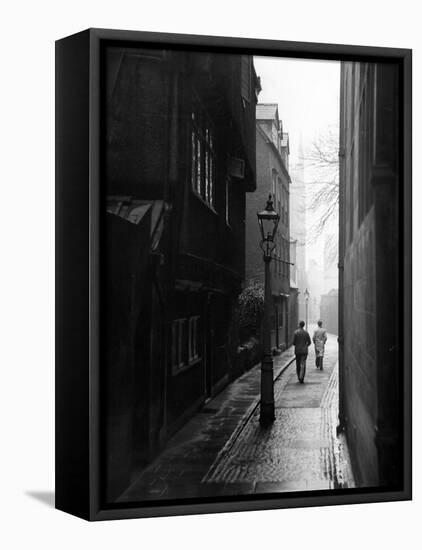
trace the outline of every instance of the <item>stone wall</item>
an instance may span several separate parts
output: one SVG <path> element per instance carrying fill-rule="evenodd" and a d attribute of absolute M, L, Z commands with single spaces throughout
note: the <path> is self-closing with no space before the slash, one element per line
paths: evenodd
<path fill-rule="evenodd" d="M 363 486 L 399 487 L 403 481 L 401 463 L 401 422 L 403 407 L 401 391 L 402 367 L 397 359 L 400 344 L 398 320 L 399 298 L 399 186 L 400 178 L 398 156 L 400 147 L 398 128 L 399 115 L 398 98 L 398 69 L 392 64 L 342 63 L 341 77 L 340 156 L 340 228 L 339 251 L 340 274 L 339 295 L 339 356 L 340 424 L 346 431 L 357 484 Z"/>
<path fill-rule="evenodd" d="M 343 331 L 345 361 L 344 366 L 345 401 L 348 421 L 348 437 L 362 482 L 368 485 L 378 485 L 377 451 L 374 438 L 374 429 L 377 419 L 376 338 L 375 283 L 374 270 L 374 214 L 373 209 L 362 224 L 352 244 L 348 247 L 344 261 L 344 301 L 346 306 L 344 310 Z"/>
<path fill-rule="evenodd" d="M 327 294 L 321 296 L 320 317 L 326 330 L 333 334 L 338 334 L 338 317 L 339 313 L 338 304 L 338 291 L 334 291 Z"/>

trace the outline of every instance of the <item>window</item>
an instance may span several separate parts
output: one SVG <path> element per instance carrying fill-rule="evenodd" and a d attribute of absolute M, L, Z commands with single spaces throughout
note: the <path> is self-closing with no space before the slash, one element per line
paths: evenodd
<path fill-rule="evenodd" d="M 273 206 L 276 206 L 276 201 L 275 203 L 277 196 L 276 198 L 277 188 L 277 174 L 275 170 L 273 170 L 272 173 L 272 186 L 271 191 L 273 203 Z"/>
<path fill-rule="evenodd" d="M 278 148 L 278 131 L 276 126 L 274 122 L 272 125 L 272 140 L 274 145 Z"/>
<path fill-rule="evenodd" d="M 171 362 L 173 376 L 195 364 L 200 360 L 200 316 L 190 316 L 192 317 L 176 319 L 172 322 L 171 333 Z"/>
<path fill-rule="evenodd" d="M 171 348 L 172 356 L 172 363 L 173 373 L 177 372 L 183 368 L 185 364 L 185 358 L 184 347 L 186 336 L 186 319 L 175 319 L 172 324 L 172 344 Z"/>
<path fill-rule="evenodd" d="M 199 357 L 199 322 L 200 316 L 194 316 L 189 319 L 189 363 L 196 361 Z"/>
<path fill-rule="evenodd" d="M 284 238 L 281 238 L 280 249 L 280 256 L 282 261 L 281 264 L 281 274 L 284 278 L 285 272 L 285 266 L 284 262 L 285 258 L 285 251 L 284 247 L 285 241 L 284 243 Z"/>
<path fill-rule="evenodd" d="M 282 203 L 284 199 L 283 196 L 283 189 L 280 177 L 277 177 L 277 211 L 280 217 L 280 220 L 283 225 L 285 223 L 284 214 L 284 210 L 283 205 Z"/>
<path fill-rule="evenodd" d="M 215 162 L 214 139 L 214 133 L 210 122 L 205 112 L 201 107 L 198 101 L 195 101 L 193 107 L 191 115 L 191 181 L 193 190 L 212 208 L 214 208 L 215 196 Z"/>
<path fill-rule="evenodd" d="M 285 261 L 289 263 L 284 264 L 286 265 L 286 276 L 289 280 L 290 278 L 290 246 L 289 241 L 286 240 L 285 243 Z"/>
<path fill-rule="evenodd" d="M 282 276 L 287 278 L 288 274 L 288 264 L 286 263 L 288 260 L 287 249 L 288 251 L 287 244 L 288 244 L 286 240 L 287 239 L 282 238 L 281 241 L 281 259 L 283 260 L 282 265 Z"/>

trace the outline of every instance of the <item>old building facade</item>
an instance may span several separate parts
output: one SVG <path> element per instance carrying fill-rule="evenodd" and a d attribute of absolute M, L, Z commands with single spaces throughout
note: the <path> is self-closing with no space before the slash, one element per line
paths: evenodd
<path fill-rule="evenodd" d="M 298 150 L 298 162 L 290 168 L 291 179 L 290 192 L 290 236 L 295 242 L 296 254 L 295 269 L 295 280 L 297 288 L 298 298 L 298 316 L 299 320 L 305 320 L 306 314 L 306 309 L 305 292 L 309 285 L 306 268 L 307 264 L 307 189 L 305 179 L 305 160 L 302 139 L 300 135 Z"/>
<path fill-rule="evenodd" d="M 271 263 L 272 274 L 271 285 L 273 298 L 272 333 L 272 347 L 277 350 L 286 348 L 289 344 L 289 333 L 291 329 L 289 322 L 290 269 L 290 233 L 289 188 L 291 182 L 289 172 L 289 139 L 288 134 L 283 132 L 282 123 L 279 118 L 277 104 L 258 104 L 256 112 L 256 149 L 257 187 L 255 192 L 247 195 L 246 210 L 246 268 L 245 285 L 264 282 L 264 265 L 261 249 L 259 245 L 259 231 L 257 221 L 257 213 L 265 208 L 269 195 L 271 195 L 274 209 L 278 212 L 280 219 L 277 231 L 274 258 Z"/>
<path fill-rule="evenodd" d="M 341 73 L 340 159 L 340 226 L 339 259 L 340 264 L 339 307 L 340 423 L 346 430 L 357 483 L 362 486 L 399 486 L 401 471 L 400 438 L 401 428 L 399 342 L 399 293 L 398 262 L 400 165 L 398 72 L 397 66 L 381 63 L 376 64 L 347 62 L 342 64 Z"/>
<path fill-rule="evenodd" d="M 237 342 L 232 337 L 231 317 L 234 302 L 241 288 L 245 267 L 245 208 L 246 192 L 255 190 L 255 110 L 258 85 L 251 57 L 131 48 L 125 46 L 108 48 L 105 53 L 106 78 L 103 101 L 106 139 L 103 145 L 105 204 L 106 211 L 105 234 L 106 281 L 104 329 L 107 345 L 104 360 L 103 381 L 107 396 L 103 410 L 106 455 L 105 474 L 108 500 L 114 500 L 130 483 L 133 472 L 151 460 L 174 432 L 210 397 L 227 383 Z"/>

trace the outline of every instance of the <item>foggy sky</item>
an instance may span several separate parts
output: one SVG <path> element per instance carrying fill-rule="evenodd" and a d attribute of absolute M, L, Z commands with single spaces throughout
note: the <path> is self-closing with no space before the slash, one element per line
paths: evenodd
<path fill-rule="evenodd" d="M 306 60 L 289 58 L 254 57 L 255 72 L 261 79 L 262 90 L 258 97 L 259 103 L 277 103 L 279 108 L 279 115 L 283 125 L 283 131 L 289 133 L 290 145 L 290 168 L 292 172 L 299 159 L 298 153 L 300 138 L 302 140 L 305 157 L 313 142 L 320 135 L 326 135 L 329 131 L 338 133 L 339 117 L 340 62 L 334 61 Z M 307 260 L 313 258 L 321 262 L 323 238 L 307 247 Z M 305 160 L 305 182 L 310 182 L 314 180 L 311 167 L 307 166 Z M 309 225 L 313 223 L 312 212 L 308 212 L 307 221 Z"/>

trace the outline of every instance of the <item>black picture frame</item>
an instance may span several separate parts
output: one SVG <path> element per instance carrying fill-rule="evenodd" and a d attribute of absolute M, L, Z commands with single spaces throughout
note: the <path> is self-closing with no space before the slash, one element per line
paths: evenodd
<path fill-rule="evenodd" d="M 193 514 L 405 500 L 412 499 L 412 463 L 411 334 L 412 330 L 411 309 L 411 257 L 412 239 L 411 235 L 412 87 L 412 52 L 406 49 L 312 43 L 98 29 L 89 29 L 56 42 L 56 508 L 88 520 L 100 520 Z M 324 491 L 292 494 L 198 499 L 187 502 L 153 502 L 141 505 L 103 505 L 101 501 L 101 483 L 99 469 L 101 451 L 99 409 L 100 405 L 99 364 L 100 356 L 101 290 L 100 147 L 102 129 L 100 111 L 101 77 L 101 50 L 103 43 L 136 43 L 145 48 L 160 47 L 190 50 L 330 60 L 388 62 L 398 64 L 400 77 L 401 125 L 401 162 L 403 186 L 400 208 L 401 302 L 402 308 L 401 323 L 403 379 L 403 485 L 399 490 L 360 489 Z"/>

